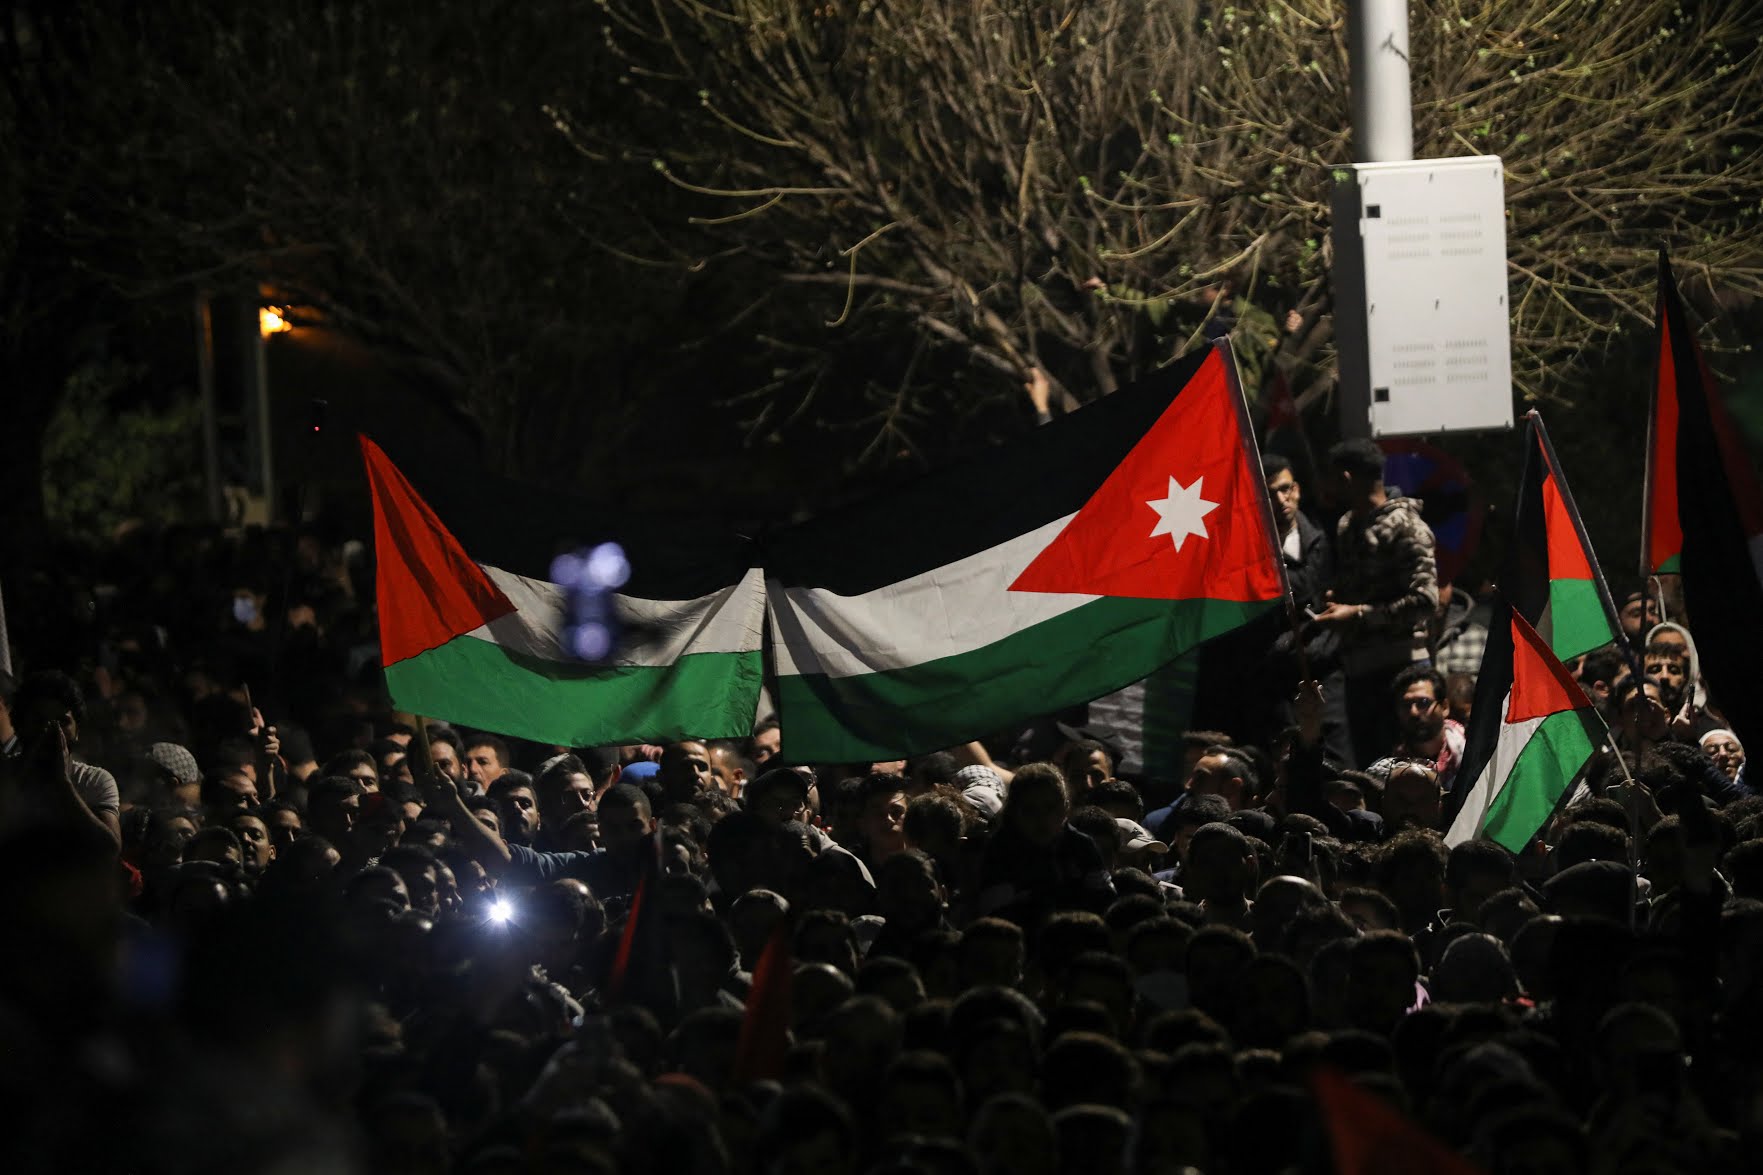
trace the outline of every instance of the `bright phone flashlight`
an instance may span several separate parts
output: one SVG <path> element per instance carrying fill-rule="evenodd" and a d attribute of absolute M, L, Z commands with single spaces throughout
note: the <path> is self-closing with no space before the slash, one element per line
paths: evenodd
<path fill-rule="evenodd" d="M 513 917 L 513 908 L 511 903 L 505 899 L 496 899 L 489 905 L 488 916 L 491 921 L 498 924 L 507 924 Z"/>

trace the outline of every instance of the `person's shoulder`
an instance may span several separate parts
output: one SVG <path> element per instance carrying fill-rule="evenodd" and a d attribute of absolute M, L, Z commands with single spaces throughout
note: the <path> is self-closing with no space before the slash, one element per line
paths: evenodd
<path fill-rule="evenodd" d="M 104 768 L 75 759 L 71 765 L 70 775 L 75 788 L 88 805 L 107 808 L 114 811 L 120 807 L 120 794 L 117 782 L 113 774 Z"/>

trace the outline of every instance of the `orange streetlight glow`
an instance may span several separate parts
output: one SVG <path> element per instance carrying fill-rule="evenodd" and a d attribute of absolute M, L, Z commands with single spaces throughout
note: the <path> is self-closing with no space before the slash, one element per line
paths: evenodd
<path fill-rule="evenodd" d="M 265 337 L 293 329 L 292 324 L 286 320 L 278 309 L 270 307 L 261 307 L 259 313 L 260 333 Z"/>

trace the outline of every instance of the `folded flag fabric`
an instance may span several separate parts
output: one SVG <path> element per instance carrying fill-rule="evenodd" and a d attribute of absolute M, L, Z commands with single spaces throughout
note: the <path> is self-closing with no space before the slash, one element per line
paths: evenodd
<path fill-rule="evenodd" d="M 776 696 L 793 757 L 807 762 L 886 759 L 944 748 L 1043 713 L 1092 699 L 1143 678 L 1202 642 L 1245 623 L 1284 598 L 1283 568 L 1275 553 L 1271 514 L 1228 347 L 1224 342 L 964 464 L 779 534 L 767 545 L 766 572 Z"/>
<path fill-rule="evenodd" d="M 1475 706 L 1458 775 L 1460 803 L 1446 835 L 1448 845 L 1482 837 L 1518 853 L 1528 844 L 1590 761 L 1602 733 L 1596 715 L 1561 661 L 1609 644 L 1620 631 L 1616 612 L 1539 413 L 1529 414 L 1513 536 L 1490 618 L 1488 640 L 1478 677 Z"/>
<path fill-rule="evenodd" d="M 1310 1085 L 1328 1137 L 1336 1175 L 1401 1175 L 1408 1172 L 1426 1171 L 1439 1175 L 1474 1175 L 1481 1170 L 1381 1098 L 1359 1086 L 1337 1070 L 1321 1069 L 1311 1076 Z"/>
<path fill-rule="evenodd" d="M 1731 418 L 1705 364 L 1676 287 L 1668 259 L 1661 252 L 1659 276 L 1660 366 L 1672 369 L 1674 451 L 1669 468 L 1680 549 L 1678 561 L 1690 625 L 1705 638 L 1698 645 L 1699 667 L 1715 706 L 1741 741 L 1763 746 L 1763 693 L 1753 683 L 1757 649 L 1763 649 L 1763 490 L 1743 436 Z M 1650 483 L 1665 475 L 1663 466 L 1650 469 Z M 1662 373 L 1659 384 L 1662 400 L 1667 383 Z"/>
<path fill-rule="evenodd" d="M 419 490 L 372 440 L 360 438 L 373 503 L 382 658 L 391 698 L 401 710 L 545 743 L 580 746 L 699 737 L 745 736 L 751 731 L 762 681 L 763 579 L 744 540 L 670 531 L 667 543 L 644 540 L 653 530 L 629 519 L 601 521 L 549 495 L 482 476 L 429 476 Z M 624 638 L 603 664 L 586 664 L 569 651 L 566 589 L 548 578 L 554 556 L 609 539 L 626 544 L 630 581 L 609 598 Z"/>

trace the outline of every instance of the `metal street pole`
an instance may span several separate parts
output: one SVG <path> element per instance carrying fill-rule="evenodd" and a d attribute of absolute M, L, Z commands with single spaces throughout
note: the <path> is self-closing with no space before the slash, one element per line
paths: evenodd
<path fill-rule="evenodd" d="M 1354 162 L 1405 162 L 1413 159 L 1413 128 L 1410 73 L 1408 0 L 1347 0 Z"/>

